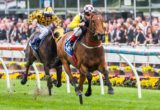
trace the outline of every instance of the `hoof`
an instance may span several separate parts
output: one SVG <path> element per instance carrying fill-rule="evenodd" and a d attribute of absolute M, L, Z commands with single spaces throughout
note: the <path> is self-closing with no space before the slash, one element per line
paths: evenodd
<path fill-rule="evenodd" d="M 88 92 L 88 90 L 85 94 L 85 96 L 88 96 L 86 97 L 91 96 L 92 92 Z"/>
<path fill-rule="evenodd" d="M 61 88 L 62 84 L 56 84 L 58 85 L 54 85 L 59 88 L 60 86 Z"/>
<path fill-rule="evenodd" d="M 108 94 L 114 94 L 114 90 L 113 89 L 109 89 L 111 90 L 108 90 Z"/>
<path fill-rule="evenodd" d="M 52 96 L 52 93 L 49 93 L 49 96 Z"/>
<path fill-rule="evenodd" d="M 22 85 L 25 85 L 27 81 L 28 80 L 22 79 L 21 82 Z"/>
<path fill-rule="evenodd" d="M 60 82 L 59 84 L 57 80 L 56 80 L 52 82 L 56 87 L 61 87 L 62 85 Z"/>

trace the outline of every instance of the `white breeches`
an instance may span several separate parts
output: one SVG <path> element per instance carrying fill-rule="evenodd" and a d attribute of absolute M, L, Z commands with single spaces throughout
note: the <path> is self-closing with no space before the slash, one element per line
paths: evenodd
<path fill-rule="evenodd" d="M 44 25 L 39 24 L 37 25 L 40 31 L 39 39 L 40 38 L 41 39 L 45 36 L 49 34 L 50 31 L 51 33 L 52 29 L 52 24 L 48 26 L 44 26 Z"/>
<path fill-rule="evenodd" d="M 79 27 L 73 29 L 75 36 L 77 36 L 77 37 L 81 35 L 82 33 L 82 29 Z"/>

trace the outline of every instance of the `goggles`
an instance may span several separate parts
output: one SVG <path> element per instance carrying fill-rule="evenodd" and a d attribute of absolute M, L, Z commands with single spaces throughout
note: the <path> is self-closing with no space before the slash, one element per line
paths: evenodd
<path fill-rule="evenodd" d="M 52 17 L 52 14 L 46 13 L 44 13 L 44 16 L 47 17 Z"/>

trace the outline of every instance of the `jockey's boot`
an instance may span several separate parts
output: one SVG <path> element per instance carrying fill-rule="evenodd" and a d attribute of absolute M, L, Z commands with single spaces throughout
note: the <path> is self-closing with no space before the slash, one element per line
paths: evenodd
<path fill-rule="evenodd" d="M 73 49 L 73 45 L 75 41 L 76 41 L 78 37 L 77 36 L 76 37 L 74 33 L 71 37 L 70 42 L 71 49 L 72 47 Z"/>
<path fill-rule="evenodd" d="M 37 38 L 35 38 L 31 44 L 31 45 L 34 50 L 38 50 L 38 47 L 41 40 L 38 36 Z"/>
<path fill-rule="evenodd" d="M 74 33 L 71 37 L 65 44 L 66 48 L 65 46 L 65 51 L 71 56 L 73 56 L 73 45 L 77 38 L 77 35 L 76 37 Z"/>

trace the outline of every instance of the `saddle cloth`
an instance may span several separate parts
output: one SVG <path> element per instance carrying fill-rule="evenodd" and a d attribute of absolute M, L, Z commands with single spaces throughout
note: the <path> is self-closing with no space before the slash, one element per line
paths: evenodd
<path fill-rule="evenodd" d="M 65 40 L 65 42 L 64 49 L 67 54 L 72 57 L 73 55 L 73 49 L 78 39 L 74 42 L 73 47 L 72 48 L 71 39 L 71 35 L 69 38 Z"/>

